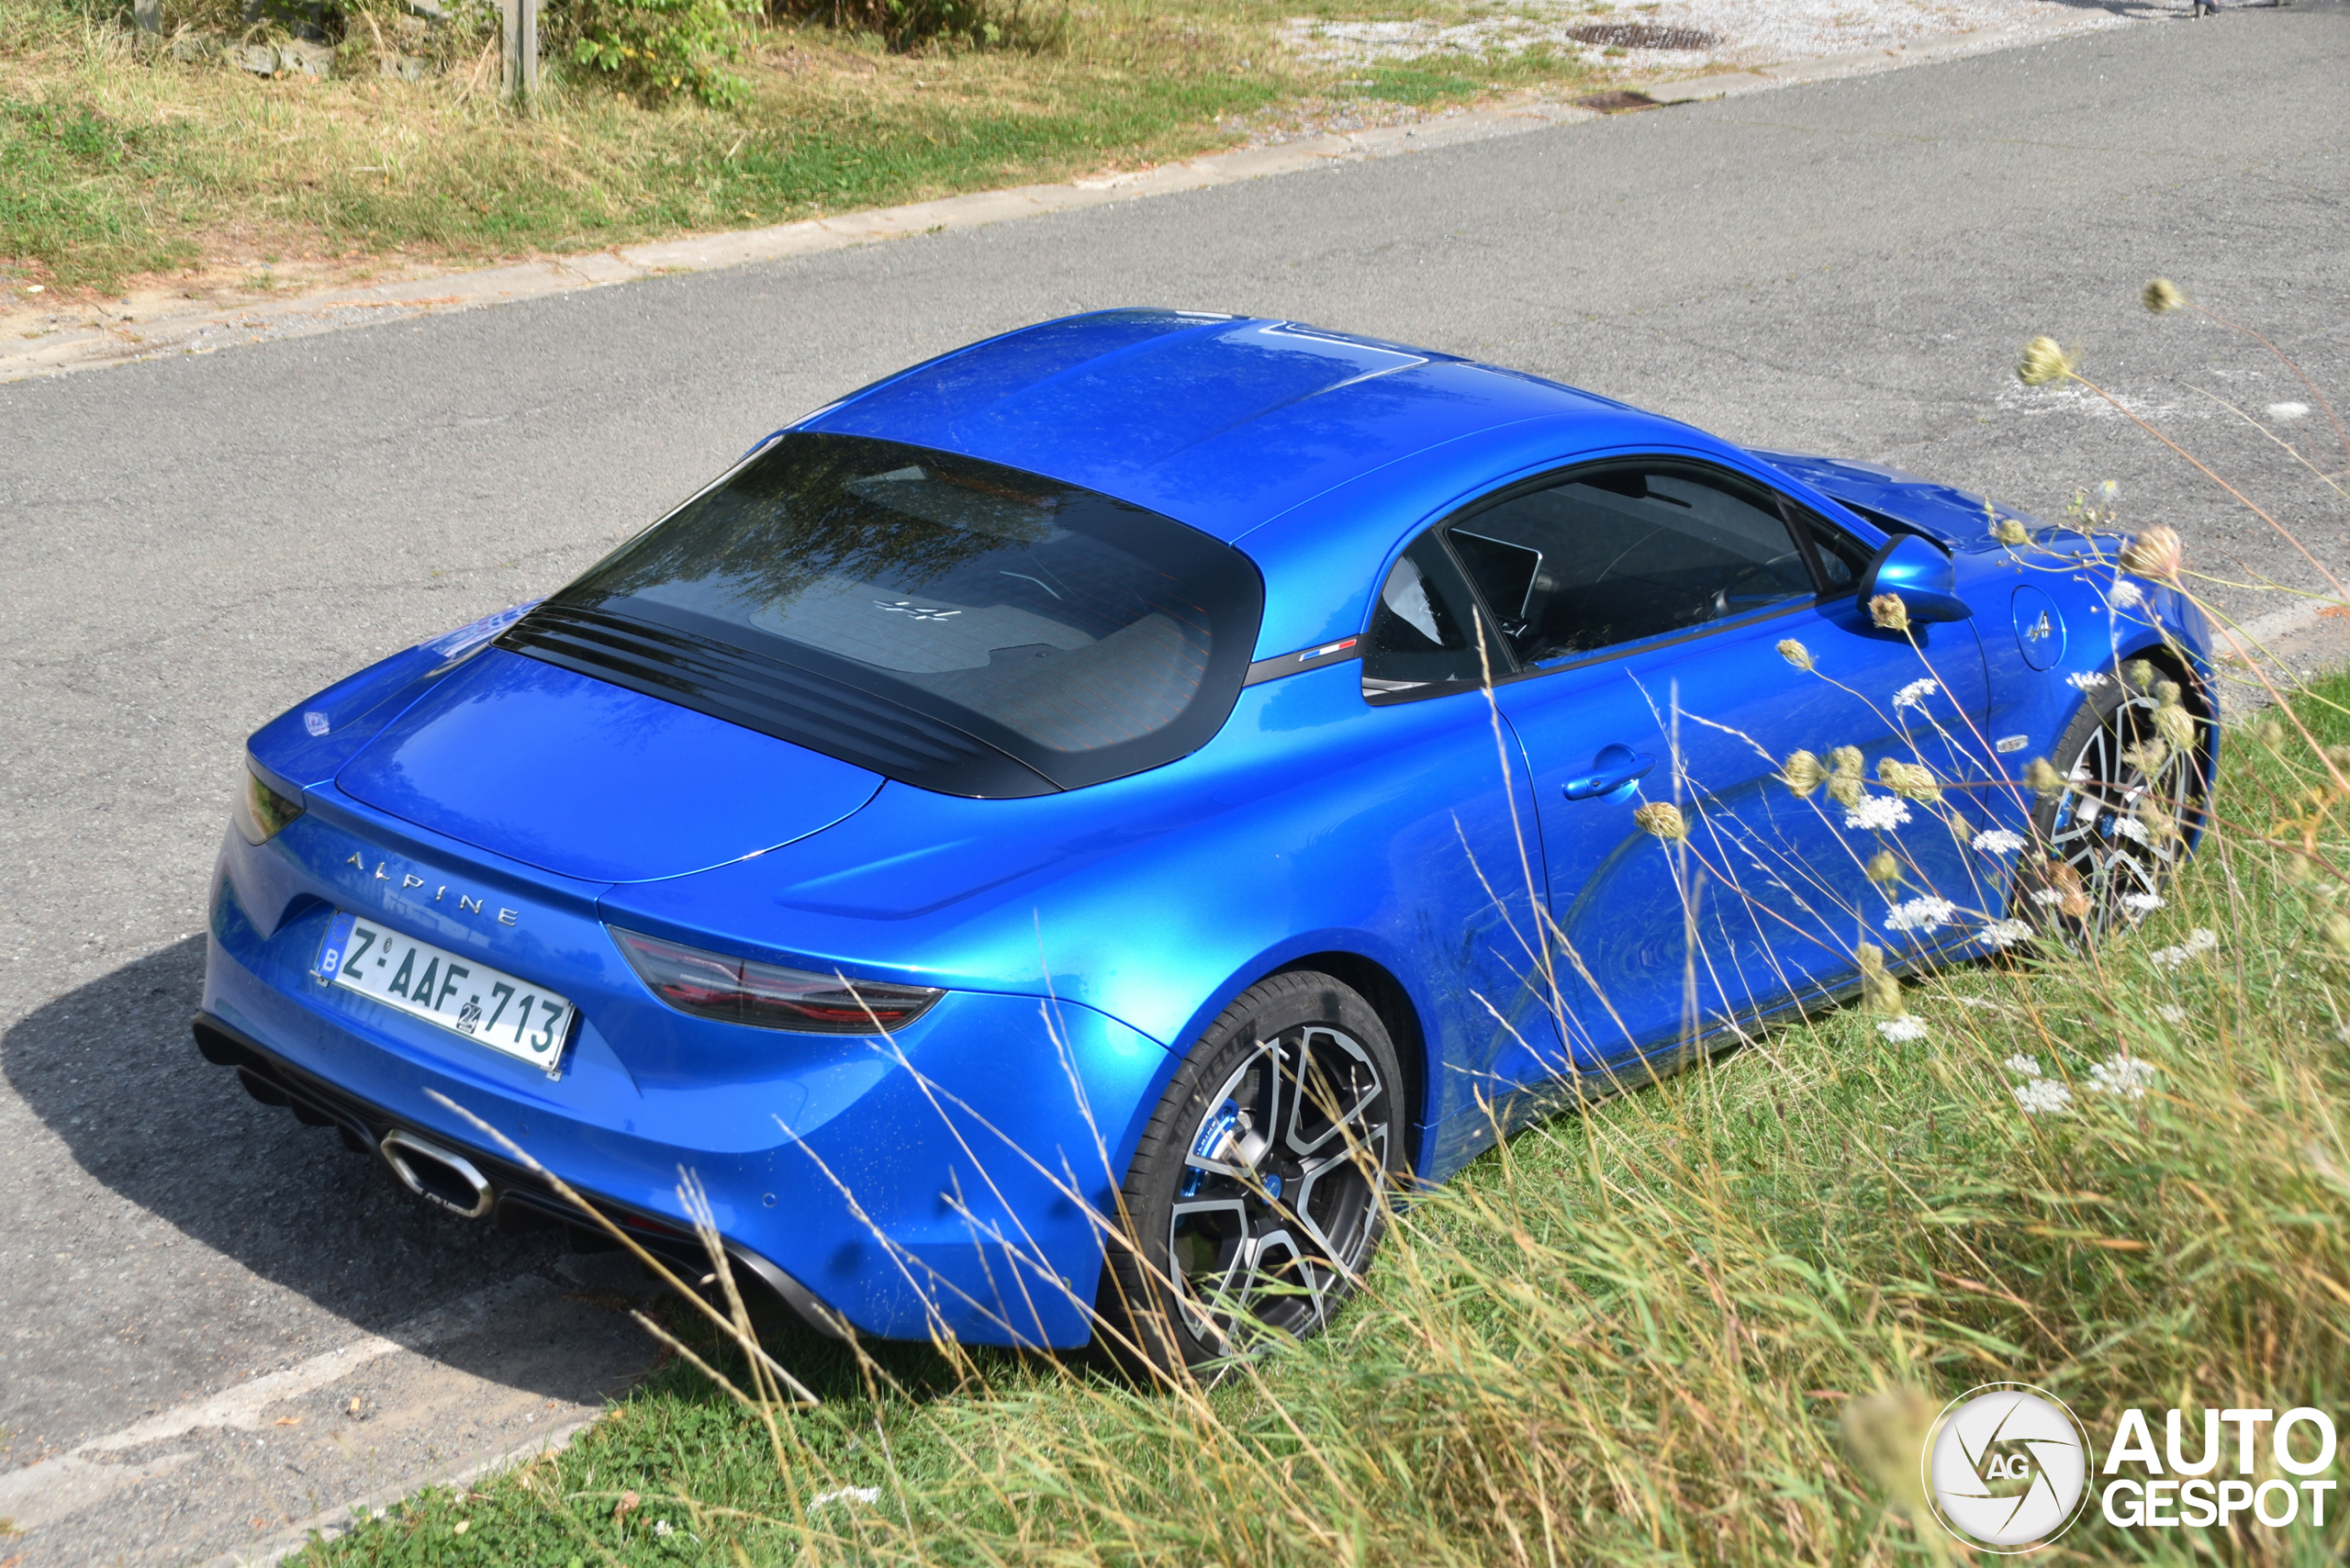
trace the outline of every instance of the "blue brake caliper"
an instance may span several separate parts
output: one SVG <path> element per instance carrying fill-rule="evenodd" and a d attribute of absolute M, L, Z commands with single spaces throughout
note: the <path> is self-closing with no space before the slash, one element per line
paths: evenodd
<path fill-rule="evenodd" d="M 1204 1119 L 1191 1151 L 1192 1159 L 1214 1159 L 1226 1143 L 1238 1123 L 1240 1114 L 1236 1101 L 1228 1099 L 1223 1105 Z M 1180 1197 L 1190 1198 L 1197 1195 L 1206 1172 L 1195 1167 L 1187 1170 L 1179 1190 Z"/>

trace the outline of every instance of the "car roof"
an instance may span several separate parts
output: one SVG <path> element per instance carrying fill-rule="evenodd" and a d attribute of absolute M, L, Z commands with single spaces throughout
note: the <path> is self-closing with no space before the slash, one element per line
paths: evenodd
<path fill-rule="evenodd" d="M 969 455 L 1083 486 L 1171 517 L 1245 550 L 1267 574 L 1267 615 L 1259 654 L 1350 631 L 1367 601 L 1368 577 L 1414 519 L 1397 516 L 1405 492 L 1421 498 L 1482 484 L 1539 450 L 1545 459 L 1641 445 L 1733 453 L 1734 449 L 1682 423 L 1535 376 L 1429 351 L 1276 319 L 1133 308 L 1069 317 L 1005 333 L 912 367 L 812 414 L 796 428 L 892 440 Z M 1317 498 L 1382 489 L 1391 477 L 1400 487 L 1391 505 L 1311 506 Z"/>
<path fill-rule="evenodd" d="M 888 378 L 802 422 L 800 428 L 904 441 L 1024 468 L 1147 506 L 1230 542 L 1314 495 L 1409 454 L 1466 433 L 1542 415 L 1635 412 L 1619 404 L 1541 379 L 1429 351 L 1278 320 L 1161 309 L 1117 309 L 1051 320 L 974 344 Z"/>

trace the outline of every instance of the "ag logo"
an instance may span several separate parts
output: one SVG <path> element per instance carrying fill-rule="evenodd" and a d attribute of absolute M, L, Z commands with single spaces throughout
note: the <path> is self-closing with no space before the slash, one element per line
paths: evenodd
<path fill-rule="evenodd" d="M 2030 1551 L 2053 1540 L 2076 1520 L 2086 1495 L 2089 1459 L 2085 1428 L 2057 1397 L 2031 1385 L 2007 1383 L 1978 1386 L 1945 1407 L 1927 1439 L 1921 1462 L 1926 1489 L 1939 1522 L 1962 1542 L 2002 1554 Z"/>

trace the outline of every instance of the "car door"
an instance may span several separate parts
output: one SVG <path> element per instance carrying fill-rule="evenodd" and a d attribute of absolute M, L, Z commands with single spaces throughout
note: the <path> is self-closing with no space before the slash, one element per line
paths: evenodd
<path fill-rule="evenodd" d="M 1438 533 L 1430 529 L 1410 543 L 1382 579 L 1361 646 L 1361 691 L 1374 708 L 1411 707 L 1389 719 L 1394 766 L 1408 768 L 1432 740 L 1440 744 L 1450 798 L 1465 801 L 1488 792 L 1497 772 L 1509 784 L 1513 834 L 1470 833 L 1458 818 L 1424 835 L 1416 857 L 1423 876 L 1469 884 L 1470 895 L 1452 902 L 1487 912 L 1466 930 L 1429 931 L 1427 940 L 1451 952 L 1471 1021 L 1450 1044 L 1443 1082 L 1430 1085 L 1431 1119 L 1459 1117 L 1486 1126 L 1494 1106 L 1552 1081 L 1567 1061 L 1562 1021 L 1572 1006 L 1551 970 L 1545 926 L 1550 902 L 1538 812 L 1527 793 L 1524 752 L 1483 694 L 1489 679 L 1505 680 L 1516 671 L 1503 635 L 1483 610 Z"/>
<path fill-rule="evenodd" d="M 1577 1069 L 1606 1070 L 1850 980 L 1861 941 L 1875 938 L 1910 888 L 1947 877 L 1961 857 L 1955 832 L 1926 806 L 1845 778 L 1838 792 L 1879 804 L 1852 806 L 1818 789 L 1800 795 L 1780 780 L 1789 753 L 1853 747 L 1865 771 L 1886 756 L 1919 755 L 1919 736 L 1970 735 L 1984 706 L 1980 651 L 1966 627 L 1922 629 L 1917 644 L 1870 625 L 1852 602 L 1866 553 L 1745 473 L 1671 454 L 1580 465 L 1495 494 L 1447 521 L 1438 531 L 1504 637 L 1513 664 L 1495 698 L 1523 747 L 1534 783 L 1557 967 L 1574 980 L 1563 1010 L 1566 1056 Z M 1633 814 L 1646 801 L 1676 805 L 1689 832 L 1671 842 L 1643 829 Z M 1879 849 L 1895 841 L 1904 878 L 1880 885 L 1867 874 Z M 1778 648 L 1790 639 L 1805 646 L 1793 663 Z"/>

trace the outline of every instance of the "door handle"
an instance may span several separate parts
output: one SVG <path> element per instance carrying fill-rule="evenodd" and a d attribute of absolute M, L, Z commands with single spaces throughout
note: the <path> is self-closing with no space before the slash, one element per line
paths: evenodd
<path fill-rule="evenodd" d="M 1580 801 L 1611 796 L 1649 773 L 1656 764 L 1653 755 L 1639 754 L 1621 745 L 1608 745 L 1597 753 L 1588 772 L 1567 778 L 1562 787 L 1566 800 Z"/>

